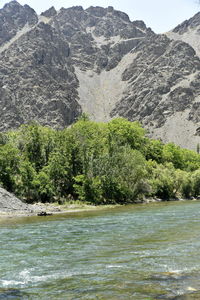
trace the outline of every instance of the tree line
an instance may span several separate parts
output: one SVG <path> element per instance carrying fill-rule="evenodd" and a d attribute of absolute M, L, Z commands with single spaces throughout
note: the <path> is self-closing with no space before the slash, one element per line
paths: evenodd
<path fill-rule="evenodd" d="M 30 204 L 37 201 L 46 202 L 62 202 L 75 199 L 96 205 L 105 204 L 125 204 L 151 197 L 166 200 L 196 197 L 200 196 L 200 155 L 194 151 L 183 149 L 172 143 L 165 144 L 158 140 L 150 139 L 145 135 L 145 131 L 138 122 L 130 122 L 123 118 L 118 118 L 106 123 L 98 123 L 89 120 L 85 114 L 78 121 L 69 128 L 57 130 L 34 123 L 22 125 L 19 129 L 0 134 L 0 185 Z"/>

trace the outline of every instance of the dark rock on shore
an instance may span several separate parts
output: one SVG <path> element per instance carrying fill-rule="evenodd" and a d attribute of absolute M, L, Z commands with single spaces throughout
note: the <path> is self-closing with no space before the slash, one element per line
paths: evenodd
<path fill-rule="evenodd" d="M 38 213 L 37 216 L 51 216 L 53 214 L 51 213 L 47 213 L 46 211 L 42 211 Z"/>

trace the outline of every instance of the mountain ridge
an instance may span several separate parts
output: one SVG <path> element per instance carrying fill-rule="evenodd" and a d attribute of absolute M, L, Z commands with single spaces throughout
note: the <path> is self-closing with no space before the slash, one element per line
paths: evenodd
<path fill-rule="evenodd" d="M 168 33 L 160 35 L 156 34 L 141 21 L 130 21 L 128 15 L 113 8 L 91 7 L 85 10 L 80 6 L 69 8 L 62 8 L 57 12 L 53 6 L 39 16 L 28 6 L 22 6 L 16 1 L 12 1 L 0 10 L 0 107 L 3 112 L 0 117 L 0 130 L 5 130 L 16 127 L 31 120 L 36 120 L 43 125 L 48 125 L 58 128 L 62 128 L 71 124 L 85 111 L 96 121 L 108 121 L 112 118 L 118 116 L 125 117 L 132 121 L 139 120 L 147 129 L 152 137 L 161 139 L 165 142 L 172 141 L 184 147 L 195 149 L 199 142 L 200 112 L 200 12 L 189 20 L 184 22 Z"/>

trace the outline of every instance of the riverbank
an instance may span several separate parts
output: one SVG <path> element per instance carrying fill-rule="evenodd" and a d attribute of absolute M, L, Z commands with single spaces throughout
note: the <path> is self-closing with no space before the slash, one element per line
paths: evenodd
<path fill-rule="evenodd" d="M 75 201 L 72 203 L 61 204 L 55 203 L 41 203 L 29 204 L 27 205 L 29 209 L 23 210 L 14 210 L 2 211 L 0 208 L 0 218 L 11 218 L 22 217 L 43 216 L 47 216 L 64 214 L 77 213 L 93 211 L 101 211 L 110 209 L 114 209 L 118 207 L 124 207 L 127 205 L 112 204 L 114 205 L 100 205 L 96 206 L 88 204 L 80 203 L 79 201 Z M 153 199 L 148 199 L 146 200 L 147 201 L 134 203 L 136 205 L 138 204 L 145 205 L 149 204 L 154 203 L 164 202 L 156 199 L 152 200 Z M 181 200 L 176 200 L 177 201 L 187 201 L 183 199 L 179 199 Z M 190 201 L 195 201 L 198 199 L 194 199 Z M 169 201 L 171 202 L 175 202 L 175 200 L 173 200 Z M 164 201 L 166 202 L 170 202 L 168 201 Z"/>
<path fill-rule="evenodd" d="M 65 204 L 53 203 L 42 203 L 28 204 L 17 198 L 16 196 L 2 188 L 0 188 L 0 217 L 12 218 L 12 217 L 44 216 L 62 214 L 91 211 L 96 211 L 110 209 L 122 206 L 124 205 L 115 204 L 111 205 L 99 205 L 97 206 L 82 202 L 78 201 L 72 201 L 63 203 Z M 162 202 L 162 200 L 157 198 L 148 198 L 148 199 L 136 201 L 134 204 L 147 204 L 151 203 Z M 183 201 L 187 199 L 172 199 L 168 201 Z M 191 201 L 198 200 L 193 198 Z"/>
<path fill-rule="evenodd" d="M 119 205 L 100 205 L 96 206 L 88 204 L 82 203 L 79 201 L 75 201 L 71 203 L 60 204 L 56 203 L 39 203 L 31 205 L 31 207 L 33 211 L 32 216 L 41 212 L 45 212 L 47 215 L 64 214 L 69 213 L 84 212 L 89 211 L 102 210 L 114 208 L 121 206 Z"/>
<path fill-rule="evenodd" d="M 96 206 L 84 204 L 83 205 L 79 204 L 67 204 L 63 205 L 55 204 L 47 203 L 49 204 L 38 203 L 37 204 L 29 205 L 30 210 L 28 211 L 9 211 L 5 212 L 0 210 L 0 218 L 8 218 L 36 216 L 46 216 L 63 214 L 72 213 L 77 213 L 91 211 L 97 211 L 110 209 L 115 208 L 121 206 L 119 205 L 104 205 Z"/>
<path fill-rule="evenodd" d="M 32 216 L 40 216 L 71 213 L 79 212 L 83 211 L 100 210 L 116 207 L 117 205 L 105 205 L 96 206 L 85 203 L 81 203 L 80 201 L 73 201 L 62 204 L 54 203 L 42 203 L 28 204 L 17 198 L 16 196 L 2 188 L 0 188 L 0 217 L 6 217 L 13 218 L 11 217 Z"/>

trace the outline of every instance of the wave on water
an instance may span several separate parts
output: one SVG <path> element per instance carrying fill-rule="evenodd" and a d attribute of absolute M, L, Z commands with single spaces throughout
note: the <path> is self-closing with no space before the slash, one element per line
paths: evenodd
<path fill-rule="evenodd" d="M 166 272 L 177 274 L 186 274 L 190 275 L 195 274 L 199 274 L 200 272 L 200 267 L 198 266 L 182 267 L 181 269 L 177 268 L 177 269 L 166 265 L 165 268 L 165 272 L 168 273 Z"/>
<path fill-rule="evenodd" d="M 31 275 L 32 271 L 26 269 L 22 271 L 17 275 L 18 280 L 13 279 L 9 280 L 5 279 L 0 280 L 0 286 L 7 287 L 25 286 L 25 285 L 43 282 L 52 281 L 50 280 L 65 279 L 70 278 L 76 276 L 89 275 L 96 274 L 93 272 L 59 272 L 55 273 L 46 275 Z"/>
<path fill-rule="evenodd" d="M 120 265 L 107 265 L 106 268 L 124 268 L 124 266 Z"/>

